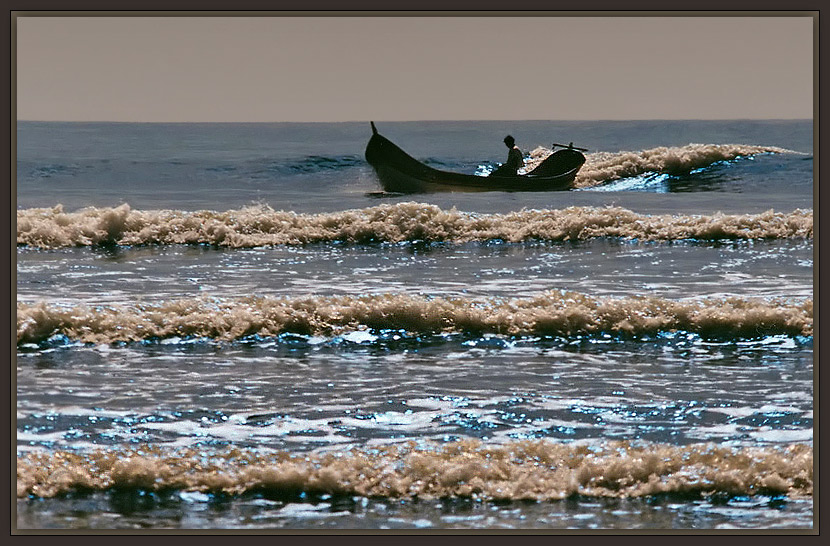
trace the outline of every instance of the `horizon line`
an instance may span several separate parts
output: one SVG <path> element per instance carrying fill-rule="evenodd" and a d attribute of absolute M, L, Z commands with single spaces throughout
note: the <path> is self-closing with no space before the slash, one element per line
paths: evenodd
<path fill-rule="evenodd" d="M 654 121 L 815 121 L 814 117 L 801 118 L 781 117 L 760 118 L 739 117 L 735 118 L 595 118 L 582 118 L 550 119 L 537 118 L 517 119 L 419 119 L 393 120 L 386 120 L 379 118 L 360 120 L 341 120 L 333 121 L 311 120 L 307 121 L 289 120 L 245 121 L 188 121 L 174 120 L 166 121 L 106 120 L 102 119 L 80 120 L 24 119 L 16 119 L 15 122 L 34 123 L 98 123 L 121 124 L 262 124 L 291 123 L 295 124 L 356 123 L 368 123 L 372 121 L 380 123 L 459 122 L 631 122 Z"/>

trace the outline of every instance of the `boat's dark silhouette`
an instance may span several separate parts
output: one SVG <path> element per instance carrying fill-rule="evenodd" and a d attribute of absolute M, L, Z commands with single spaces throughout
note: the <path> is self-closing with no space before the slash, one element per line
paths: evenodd
<path fill-rule="evenodd" d="M 450 191 L 549 191 L 570 189 L 578 171 L 585 162 L 585 157 L 579 150 L 585 150 L 570 145 L 556 151 L 530 172 L 509 176 L 479 176 L 438 170 L 423 164 L 409 155 L 396 145 L 378 133 L 374 123 L 370 121 L 373 134 L 368 143 L 365 154 L 366 160 L 374 169 L 384 190 L 388 192 L 411 193 Z"/>

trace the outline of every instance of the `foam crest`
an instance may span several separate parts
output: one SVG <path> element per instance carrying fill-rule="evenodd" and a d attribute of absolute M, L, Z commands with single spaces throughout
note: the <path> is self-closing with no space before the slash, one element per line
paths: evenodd
<path fill-rule="evenodd" d="M 602 152 L 587 154 L 585 164 L 577 175 L 574 186 L 580 188 L 595 186 L 613 180 L 638 176 L 647 173 L 657 173 L 673 175 L 684 174 L 696 169 L 707 167 L 718 162 L 767 153 L 795 153 L 789 150 L 776 147 L 729 144 L 720 145 L 712 144 L 690 144 L 680 147 L 659 147 L 640 151 Z M 545 147 L 538 147 L 530 153 L 527 170 L 531 170 L 553 152 Z"/>
<path fill-rule="evenodd" d="M 502 445 L 484 445 L 474 439 L 443 445 L 408 443 L 337 452 L 295 454 L 234 449 L 212 453 L 192 449 L 175 451 L 152 447 L 82 454 L 67 452 L 25 454 L 17 459 L 17 496 L 49 497 L 78 490 L 149 489 L 234 494 L 265 491 L 290 495 L 302 493 L 426 499 L 454 497 L 513 500 L 555 500 L 577 495 L 593 497 L 638 497 L 661 494 L 702 495 L 717 494 L 740 495 L 768 494 L 811 497 L 813 486 L 813 459 L 811 446 L 795 444 L 779 448 L 728 448 L 704 444 L 685 446 L 658 444 L 635 446 L 623 441 L 595 446 L 546 442 L 515 442 Z"/>
<path fill-rule="evenodd" d="M 506 214 L 472 214 L 416 202 L 405 202 L 331 213 L 307 214 L 274 210 L 264 205 L 225 211 L 132 210 L 128 204 L 113 208 L 89 208 L 66 213 L 60 205 L 50 209 L 26 209 L 17 211 L 17 244 L 34 247 L 51 248 L 103 245 L 207 244 L 236 248 L 272 245 L 297 245 L 340 241 L 356 244 L 415 241 L 462 243 L 474 241 L 500 240 L 518 242 L 537 240 L 554 241 L 584 240 L 597 237 L 613 237 L 648 240 L 794 238 L 811 238 L 813 234 L 813 210 L 797 210 L 790 213 L 777 213 L 771 210 L 758 214 L 670 215 L 642 215 L 620 207 L 570 207 L 563 209 L 523 210 Z"/>
<path fill-rule="evenodd" d="M 228 341 L 254 336 L 269 337 L 287 333 L 330 336 L 361 330 L 397 330 L 414 336 L 453 333 L 479 336 L 483 334 L 562 336 L 598 335 L 639 336 L 676 331 L 693 332 L 707 337 L 748 338 L 780 334 L 813 335 L 813 301 L 801 301 L 728 298 L 676 301 L 653 297 L 599 298 L 571 292 L 550 291 L 534 298 L 500 299 L 437 298 L 402 294 L 354 296 L 317 296 L 297 298 L 251 297 L 229 300 L 188 298 L 155 304 L 141 304 L 132 306 L 66 307 L 38 303 L 17 305 L 17 345 L 41 343 L 60 335 L 86 343 L 108 343 L 177 338 L 205 338 Z"/>

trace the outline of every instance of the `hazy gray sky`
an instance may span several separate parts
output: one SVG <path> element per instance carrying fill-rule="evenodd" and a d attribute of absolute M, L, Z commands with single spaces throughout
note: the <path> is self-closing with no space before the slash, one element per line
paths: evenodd
<path fill-rule="evenodd" d="M 813 19 L 809 17 L 468 17 L 18 17 L 17 22 L 17 113 L 20 120 L 193 121 L 290 121 L 526 119 L 673 119 L 812 118 L 813 108 Z"/>

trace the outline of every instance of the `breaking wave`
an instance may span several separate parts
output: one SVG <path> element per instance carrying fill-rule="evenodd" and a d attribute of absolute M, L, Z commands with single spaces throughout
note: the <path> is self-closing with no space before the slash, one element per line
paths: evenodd
<path fill-rule="evenodd" d="M 786 495 L 797 498 L 813 495 L 813 459 L 811 445 L 796 444 L 778 448 L 749 447 L 733 448 L 704 444 L 681 446 L 658 444 L 635 446 L 623 441 L 592 446 L 528 441 L 489 446 L 472 439 L 444 445 L 409 443 L 335 452 L 293 454 L 233 449 L 211 453 L 202 449 L 168 450 L 156 446 L 85 454 L 63 452 L 27 454 L 17 458 L 17 497 L 48 497 L 77 491 L 130 489 L 195 491 L 236 495 L 263 492 L 291 495 L 302 493 L 394 498 L 437 498 L 462 497 L 486 500 L 556 500 L 578 495 L 593 497 L 639 497 L 662 494 L 703 495 Z"/>
<path fill-rule="evenodd" d="M 644 336 L 666 332 L 690 332 L 713 338 L 755 338 L 771 335 L 813 335 L 813 303 L 811 299 L 800 301 L 729 298 L 712 298 L 695 301 L 674 301 L 655 297 L 599 298 L 571 292 L 552 291 L 536 297 L 524 299 L 500 299 L 436 298 L 399 294 L 287 298 L 251 297 L 228 300 L 188 298 L 155 304 L 139 304 L 132 306 L 56 306 L 43 303 L 17 305 L 17 345 L 44 343 L 56 335 L 87 343 L 109 343 L 178 338 L 230 341 L 255 337 L 272 337 L 288 333 L 329 336 L 358 331 L 399 331 L 413 336 L 452 333 L 475 335 L 494 334 L 514 336 Z"/>
<path fill-rule="evenodd" d="M 338 241 L 357 244 L 414 241 L 462 243 L 473 241 L 501 240 L 515 242 L 536 240 L 573 241 L 601 237 L 665 241 L 690 239 L 705 240 L 777 238 L 813 238 L 813 211 L 800 209 L 789 213 L 769 211 L 758 214 L 670 215 L 643 215 L 618 207 L 570 207 L 563 209 L 525 210 L 504 214 L 475 214 L 414 202 L 406 202 L 331 213 L 307 214 L 274 210 L 265 204 L 226 211 L 133 210 L 128 204 L 113 208 L 89 208 L 66 213 L 61 205 L 51 208 L 22 209 L 17 211 L 17 244 L 43 248 L 108 245 L 207 244 L 236 248 L 272 245 L 297 245 Z"/>
<path fill-rule="evenodd" d="M 728 144 L 724 145 L 708 144 L 689 144 L 681 147 L 659 147 L 640 151 L 602 152 L 587 154 L 585 163 L 574 181 L 574 186 L 578 188 L 587 188 L 618 179 L 638 176 L 648 173 L 675 175 L 686 174 L 696 169 L 707 167 L 722 161 L 728 161 L 760 154 L 777 153 L 795 153 L 790 150 L 777 147 Z M 553 152 L 549 148 L 539 147 L 532 151 L 527 162 L 526 170 L 531 170 Z"/>

